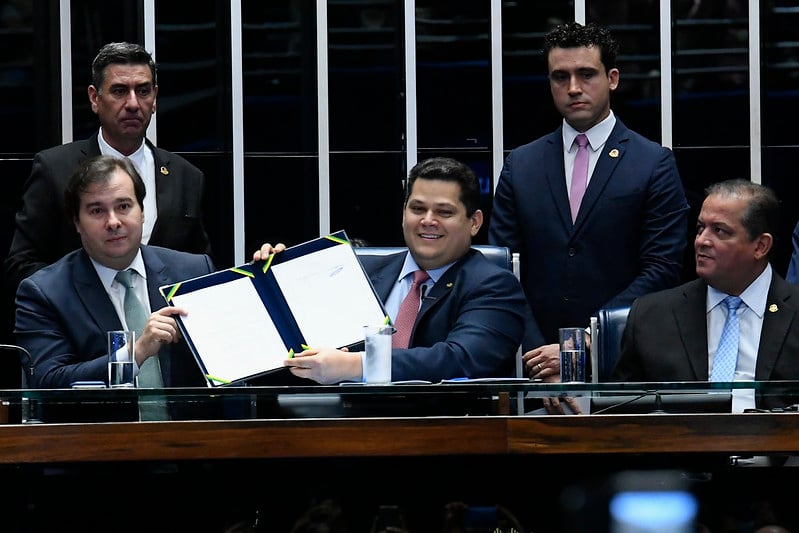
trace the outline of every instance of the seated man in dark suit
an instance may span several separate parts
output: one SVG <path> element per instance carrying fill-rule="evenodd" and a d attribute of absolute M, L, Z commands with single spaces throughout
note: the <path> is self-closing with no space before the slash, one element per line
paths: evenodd
<path fill-rule="evenodd" d="M 162 382 L 154 387 L 205 386 L 206 381 L 188 348 L 182 340 L 173 315 L 184 313 L 181 308 L 167 306 L 158 291 L 159 286 L 214 272 L 214 266 L 209 256 L 176 251 L 142 244 L 144 184 L 130 160 L 98 155 L 82 163 L 66 185 L 65 202 L 83 246 L 22 281 L 18 290 L 15 333 L 17 342 L 31 352 L 33 369 L 30 386 L 34 388 L 67 388 L 75 381 L 106 381 L 108 375 L 107 330 L 129 329 L 124 312 L 125 287 L 115 278 L 118 272 L 132 269 L 135 292 L 148 315 L 141 331 L 137 331 L 135 346 L 136 373 L 148 362 L 160 371 Z"/>
<path fill-rule="evenodd" d="M 534 324 L 520 284 L 511 271 L 496 266 L 471 248 L 471 242 L 483 223 L 483 213 L 479 208 L 480 194 L 479 183 L 473 171 L 464 164 L 449 158 L 433 158 L 418 163 L 411 171 L 408 180 L 402 225 L 408 252 L 379 257 L 361 257 L 363 265 L 398 329 L 395 337 L 408 339 L 392 349 L 392 377 L 393 381 L 418 379 L 435 382 L 450 378 L 510 377 L 514 375 L 515 355 L 524 337 L 526 323 Z M 361 381 L 363 376 L 362 353 L 352 353 L 328 347 L 313 347 L 284 362 L 294 375 L 326 384 L 348 381 Z M 420 290 L 421 300 L 413 303 L 419 308 L 413 327 L 404 330 L 396 320 L 401 303 L 410 291 L 416 270 L 423 270 L 429 277 Z M 257 261 L 274 250 L 265 244 L 252 258 Z M 542 340 L 537 328 L 527 333 L 531 345 Z"/>
<path fill-rule="evenodd" d="M 616 381 L 708 381 L 795 380 L 799 378 L 799 287 L 789 284 L 775 272 L 769 262 L 778 220 L 779 201 L 773 191 L 766 187 L 743 180 L 730 180 L 709 186 L 698 220 L 694 246 L 698 279 L 674 288 L 639 297 L 632 305 L 623 337 L 621 353 L 611 378 Z M 733 392 L 733 411 L 739 412 L 756 406 L 752 389 L 741 389 Z M 759 407 L 781 407 L 795 399 L 766 396 L 758 399 Z M 721 371 L 725 365 L 730 369 L 726 374 Z M 725 363 L 725 353 L 731 356 Z"/>

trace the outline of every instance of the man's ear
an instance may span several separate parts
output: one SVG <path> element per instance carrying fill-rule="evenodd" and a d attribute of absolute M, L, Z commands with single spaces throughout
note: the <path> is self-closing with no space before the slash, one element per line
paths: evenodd
<path fill-rule="evenodd" d="M 755 259 L 759 260 L 765 257 L 767 257 L 773 245 L 773 236 L 769 233 L 763 233 L 756 238 L 755 243 Z"/>
<path fill-rule="evenodd" d="M 98 110 L 98 105 L 97 101 L 98 99 L 99 93 L 97 89 L 94 85 L 89 85 L 87 92 L 91 107 L 93 113 L 97 114 Z"/>
<path fill-rule="evenodd" d="M 484 219 L 482 211 L 478 208 L 471 217 L 471 229 L 470 227 L 471 236 L 473 237 L 477 234 L 481 227 L 483 223 Z"/>
<path fill-rule="evenodd" d="M 618 87 L 620 79 L 620 73 L 617 68 L 613 68 L 608 72 L 609 86 L 609 90 L 614 91 Z"/>

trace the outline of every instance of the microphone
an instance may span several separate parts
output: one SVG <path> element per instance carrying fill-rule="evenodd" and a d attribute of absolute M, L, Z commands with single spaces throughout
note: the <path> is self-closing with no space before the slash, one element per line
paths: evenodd
<path fill-rule="evenodd" d="M 421 299 L 422 300 L 434 300 L 438 299 L 436 297 L 428 296 L 427 293 L 430 287 L 427 285 L 423 285 L 420 287 Z"/>

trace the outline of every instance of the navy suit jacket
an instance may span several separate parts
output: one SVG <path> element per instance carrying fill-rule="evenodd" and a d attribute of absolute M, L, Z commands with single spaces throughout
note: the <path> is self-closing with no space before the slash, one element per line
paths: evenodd
<path fill-rule="evenodd" d="M 86 252 L 82 248 L 69 254 L 55 263 L 38 271 L 21 283 L 17 292 L 17 306 L 15 331 L 16 341 L 31 353 L 34 372 L 29 384 L 33 388 L 69 388 L 72 381 L 95 380 L 107 382 L 107 331 L 122 329 L 122 324 Z M 153 246 L 142 246 L 151 309 L 155 311 L 167 305 L 158 291 L 160 286 L 211 273 L 215 270 L 211 260 L 207 255 L 190 254 Z M 159 356 L 165 387 L 207 386 L 207 382 L 185 342 L 161 346 Z"/>
<path fill-rule="evenodd" d="M 792 246 L 793 250 L 785 278 L 789 283 L 799 284 L 799 221 L 792 232 Z"/>
<path fill-rule="evenodd" d="M 69 178 L 83 160 L 100 155 L 97 133 L 90 138 L 46 149 L 36 154 L 22 199 L 22 205 L 16 216 L 16 227 L 9 253 L 5 263 L 7 284 L 12 294 L 23 279 L 42 267 L 53 263 L 68 253 L 82 247 L 73 223 L 64 210 L 64 190 Z M 202 203 L 205 177 L 201 171 L 182 157 L 156 147 L 147 141 L 154 155 L 158 217 L 148 244 L 194 253 L 211 254 L 210 243 L 202 222 Z"/>
<path fill-rule="evenodd" d="M 629 314 L 622 342 L 622 350 L 611 377 L 612 381 L 652 382 L 675 381 L 709 381 L 706 303 L 707 285 L 704 280 L 698 279 L 675 288 L 644 296 L 634 302 Z M 768 295 L 756 362 L 755 377 L 757 381 L 799 379 L 799 287 L 788 283 L 774 271 Z M 796 402 L 774 397 L 763 397 L 763 406 L 774 407 Z"/>
<path fill-rule="evenodd" d="M 489 226 L 489 241 L 520 253 L 522 283 L 534 316 L 548 344 L 557 342 L 557 330 L 561 327 L 588 326 L 592 316 L 602 307 L 629 306 L 635 298 L 647 293 L 675 286 L 680 282 L 681 268 L 687 237 L 688 205 L 672 152 L 630 130 L 619 119 L 600 154 L 574 224 L 571 218 L 564 166 L 562 128 L 529 144 L 514 149 L 506 158 L 496 190 Z"/>
<path fill-rule="evenodd" d="M 463 258 L 449 268 L 423 299 L 411 337 L 409 348 L 392 350 L 392 380 L 420 379 L 434 382 L 452 378 L 511 377 L 515 375 L 515 356 L 525 334 L 525 327 L 532 319 L 520 285 L 511 271 L 502 269 L 489 261 L 475 250 L 471 250 Z M 396 282 L 404 261 L 405 252 L 386 256 L 363 256 L 359 257 L 378 295 L 385 301 Z"/>

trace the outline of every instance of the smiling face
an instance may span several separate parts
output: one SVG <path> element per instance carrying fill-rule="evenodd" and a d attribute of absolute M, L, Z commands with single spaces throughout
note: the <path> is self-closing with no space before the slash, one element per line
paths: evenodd
<path fill-rule="evenodd" d="M 466 213 L 466 207 L 460 199 L 461 190 L 458 182 L 421 178 L 415 180 L 404 209 L 403 220 L 403 232 L 406 244 L 418 265 L 425 270 L 435 269 L 460 259 L 470 249 L 472 237 L 476 235 L 483 222 L 482 211 L 476 210 L 470 218 Z"/>
<path fill-rule="evenodd" d="M 92 184 L 81 195 L 80 206 L 77 217 L 74 222 L 84 248 L 90 257 L 107 267 L 118 270 L 126 269 L 133 260 L 140 247 L 143 221 L 143 211 L 136 197 L 132 178 L 120 168 L 116 168 L 107 181 Z"/>
<path fill-rule="evenodd" d="M 731 295 L 739 295 L 763 270 L 768 261 L 767 257 L 772 245 L 772 236 L 766 232 L 752 239 L 741 221 L 749 204 L 746 197 L 734 195 L 710 194 L 705 200 L 698 218 L 695 241 L 696 273 L 716 289 Z"/>
<path fill-rule="evenodd" d="M 110 64 L 105 71 L 105 76 L 101 87 L 89 86 L 88 92 L 92 109 L 98 116 L 102 125 L 104 139 L 113 147 L 125 155 L 130 155 L 140 146 L 156 107 L 156 99 L 158 88 L 153 82 L 152 73 L 148 65 L 122 64 Z"/>
<path fill-rule="evenodd" d="M 619 79 L 619 70 L 613 67 L 608 73 L 600 58 L 600 50 L 594 46 L 568 48 L 555 47 L 548 53 L 548 67 L 551 91 L 555 106 L 568 123 L 578 131 L 584 132 L 608 116 L 610 111 L 610 92 L 616 89 Z"/>

